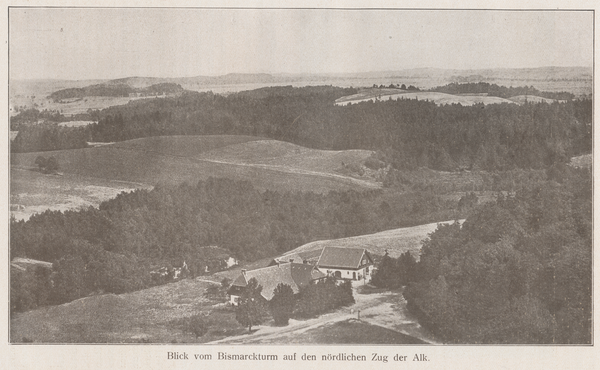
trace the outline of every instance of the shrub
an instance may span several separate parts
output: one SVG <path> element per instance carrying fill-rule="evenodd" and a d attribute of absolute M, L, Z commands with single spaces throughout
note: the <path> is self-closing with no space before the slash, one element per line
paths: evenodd
<path fill-rule="evenodd" d="M 196 338 L 200 337 L 206 334 L 208 330 L 208 328 L 202 316 L 201 316 L 197 314 L 188 318 L 187 329 L 187 331 L 195 335 Z"/>
<path fill-rule="evenodd" d="M 276 325 L 281 326 L 287 325 L 292 314 L 294 309 L 295 301 L 293 290 L 290 286 L 286 284 L 280 283 L 274 290 L 274 295 L 270 303 L 270 309 Z"/>

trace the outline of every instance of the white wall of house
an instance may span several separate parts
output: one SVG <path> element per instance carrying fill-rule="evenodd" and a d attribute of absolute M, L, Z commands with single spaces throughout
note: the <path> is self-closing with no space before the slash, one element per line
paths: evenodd
<path fill-rule="evenodd" d="M 358 269 L 345 269 L 335 268 L 317 267 L 320 271 L 326 274 L 343 279 L 359 281 L 366 280 L 366 282 L 370 282 L 373 267 L 368 265 L 362 267 Z"/>

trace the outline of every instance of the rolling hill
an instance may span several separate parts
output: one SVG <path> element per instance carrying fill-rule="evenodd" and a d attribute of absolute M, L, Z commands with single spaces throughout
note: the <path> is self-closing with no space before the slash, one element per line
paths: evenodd
<path fill-rule="evenodd" d="M 379 255 L 384 255 L 387 249 L 389 255 L 394 258 L 399 257 L 402 253 L 409 252 L 418 259 L 421 241 L 427 238 L 430 233 L 434 232 L 439 224 L 445 224 L 455 222 L 453 221 L 444 221 L 411 227 L 388 230 L 373 234 L 338 239 L 317 241 L 306 244 L 284 254 L 281 258 L 284 260 L 288 257 L 294 255 L 315 254 L 314 251 L 320 252 L 324 247 L 329 246 L 352 248 L 367 248 L 372 254 Z M 457 220 L 462 223 L 465 220 Z"/>
<path fill-rule="evenodd" d="M 362 177 L 353 177 L 344 172 L 342 163 L 361 165 L 372 153 L 364 150 L 334 151 L 314 150 L 288 143 L 248 136 L 217 135 L 213 136 L 177 136 L 144 138 L 81 149 L 34 153 L 15 153 L 11 155 L 11 203 L 15 215 L 25 219 L 31 214 L 48 208 L 57 210 L 76 209 L 82 206 L 94 206 L 119 192 L 140 188 L 148 188 L 158 184 L 165 185 L 191 184 L 213 177 L 250 181 L 256 188 L 283 191 L 309 191 L 323 193 L 333 190 L 360 190 L 381 188 L 381 184 L 367 174 Z M 34 170 L 35 159 L 40 155 L 45 157 L 54 156 L 58 161 L 63 176 L 44 175 Z"/>
<path fill-rule="evenodd" d="M 361 162 L 370 155 L 371 151 L 334 151 L 314 150 L 283 142 L 243 136 L 214 135 L 216 136 L 176 136 L 145 138 L 105 145 L 91 148 L 55 151 L 43 153 L 23 153 L 13 154 L 12 165 L 23 168 L 32 166 L 37 155 L 53 156 L 58 160 L 61 171 L 65 173 L 152 185 L 161 184 L 177 185 L 183 183 L 193 183 L 212 177 L 221 177 L 250 181 L 260 189 L 287 190 L 309 190 L 317 192 L 345 189 L 373 189 L 382 186 L 371 179 L 360 179 L 337 173 L 334 169 L 342 167 L 342 160 L 346 163 Z"/>

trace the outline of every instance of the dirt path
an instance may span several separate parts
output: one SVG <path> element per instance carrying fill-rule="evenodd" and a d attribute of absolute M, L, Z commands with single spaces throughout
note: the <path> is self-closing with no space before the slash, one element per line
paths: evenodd
<path fill-rule="evenodd" d="M 225 161 L 210 159 L 196 159 L 199 161 L 215 163 L 236 166 L 249 167 L 286 173 L 303 175 L 327 178 L 358 185 L 364 187 L 374 189 L 378 189 L 382 187 L 382 184 L 364 180 L 357 179 L 352 177 L 337 174 L 314 171 L 280 165 L 258 164 Z"/>
<path fill-rule="evenodd" d="M 322 326 L 352 318 L 357 318 L 360 310 L 360 319 L 368 323 L 382 326 L 417 338 L 430 343 L 437 343 L 431 335 L 425 330 L 412 318 L 408 314 L 406 310 L 406 303 L 400 291 L 391 292 L 387 291 L 367 294 L 357 293 L 361 290 L 360 283 L 354 286 L 354 295 L 356 302 L 352 305 L 321 316 L 317 318 L 301 321 L 291 319 L 287 327 L 257 326 L 254 333 L 231 337 L 207 343 L 208 344 L 258 344 L 273 343 L 279 339 L 284 344 L 288 338 Z"/>
<path fill-rule="evenodd" d="M 185 159 L 194 162 L 202 162 L 219 164 L 233 166 L 254 168 L 282 173 L 287 173 L 291 174 L 325 178 L 331 180 L 335 180 L 346 183 L 360 186 L 360 187 L 372 189 L 378 189 L 382 187 L 382 183 L 358 179 L 348 176 L 338 174 L 308 170 L 287 166 L 278 165 L 260 164 L 248 163 L 233 161 L 227 161 L 186 156 L 182 155 L 169 154 L 157 151 L 148 150 L 144 150 L 136 148 L 116 147 L 117 150 L 140 152 L 151 154 L 158 154 L 167 157 Z"/>

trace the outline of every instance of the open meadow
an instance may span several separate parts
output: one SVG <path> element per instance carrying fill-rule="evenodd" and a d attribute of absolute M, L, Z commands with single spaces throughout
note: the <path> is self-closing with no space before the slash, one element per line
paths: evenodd
<path fill-rule="evenodd" d="M 456 95 L 438 92 L 430 92 L 422 91 L 414 92 L 395 89 L 367 89 L 357 94 L 340 98 L 336 101 L 335 105 L 342 106 L 369 101 L 382 101 L 406 99 L 421 100 L 434 102 L 437 105 L 443 105 L 460 104 L 464 106 L 469 106 L 477 104 L 497 104 L 506 103 L 513 104 L 516 102 L 511 100 L 493 96 L 475 95 Z"/>
<path fill-rule="evenodd" d="M 18 220 L 26 220 L 35 213 L 41 213 L 47 210 L 56 211 L 76 210 L 89 207 L 97 207 L 102 202 L 113 198 L 122 192 L 127 192 L 137 189 L 149 189 L 153 187 L 145 184 L 103 179 L 101 178 L 69 174 L 55 175 L 46 175 L 32 169 L 16 168 L 12 166 L 10 180 L 10 213 Z"/>
<path fill-rule="evenodd" d="M 287 143 L 247 136 L 217 135 L 213 136 L 178 136 L 145 138 L 87 148 L 37 153 L 13 153 L 11 157 L 11 211 L 17 219 L 27 219 L 30 215 L 47 209 L 64 211 L 90 206 L 96 206 L 121 192 L 141 188 L 149 189 L 158 184 L 165 185 L 193 184 L 211 177 L 250 181 L 256 188 L 284 191 L 309 191 L 325 193 L 331 190 L 356 190 L 381 188 L 381 184 L 367 174 L 362 177 L 342 173 L 342 163 L 361 165 L 371 152 L 358 150 L 340 151 L 314 150 Z M 35 159 L 39 156 L 54 156 L 58 161 L 60 175 L 41 174 L 34 166 Z"/>
<path fill-rule="evenodd" d="M 200 341 L 216 340 L 228 335 L 243 333 L 246 329 L 239 325 L 232 310 L 226 306 L 224 296 L 205 295 L 206 288 L 220 285 L 216 282 L 197 280 L 185 280 L 121 295 L 105 294 L 82 298 L 62 305 L 46 307 L 31 311 L 14 315 L 11 319 L 11 340 L 16 342 L 33 341 L 40 343 L 178 343 L 197 342 L 198 340 L 193 334 L 186 332 L 183 319 L 195 315 L 200 315 L 209 322 L 209 332 Z"/>
<path fill-rule="evenodd" d="M 215 157 L 202 158 L 201 153 L 223 146 L 245 141 L 256 140 L 256 138 L 215 135 L 207 137 L 198 136 L 178 137 L 158 137 L 128 141 L 89 148 L 53 151 L 52 155 L 58 160 L 61 172 L 104 179 L 141 183 L 149 185 L 163 184 L 174 185 L 185 183 L 193 184 L 211 177 L 227 178 L 251 181 L 257 188 L 285 191 L 310 191 L 322 193 L 332 190 L 356 189 L 355 190 L 380 188 L 381 184 L 370 178 L 362 179 L 353 177 L 335 172 L 335 164 L 339 160 L 339 169 L 343 159 L 358 161 L 365 158 L 368 151 L 361 151 L 359 156 L 354 150 L 345 156 L 335 151 L 313 151 L 319 158 L 312 162 L 317 168 L 297 162 L 286 163 L 285 158 L 290 154 L 302 149 L 297 146 L 290 146 L 279 155 L 279 160 L 269 156 L 269 161 L 282 161 L 277 165 L 267 165 L 244 160 L 244 154 L 232 161 L 222 160 Z M 48 153 L 14 153 L 11 158 L 11 165 L 22 169 L 31 167 L 38 156 Z M 264 147 L 282 147 L 281 143 L 274 140 L 267 140 L 259 149 L 263 154 L 254 155 L 251 149 L 245 153 L 251 159 L 264 154 Z M 331 163 L 323 168 L 320 163 Z"/>
<path fill-rule="evenodd" d="M 418 260 L 421 247 L 421 242 L 437 229 L 439 224 L 446 224 L 455 222 L 450 220 L 410 227 L 394 229 L 366 235 L 330 240 L 325 240 L 308 243 L 284 254 L 280 259 L 285 260 L 287 256 L 298 254 L 304 254 L 312 251 L 316 251 L 320 252 L 324 247 L 330 246 L 350 248 L 365 248 L 375 255 L 382 256 L 387 252 L 391 258 L 396 258 L 405 252 L 409 252 Z M 457 220 L 461 223 L 465 220 Z"/>

